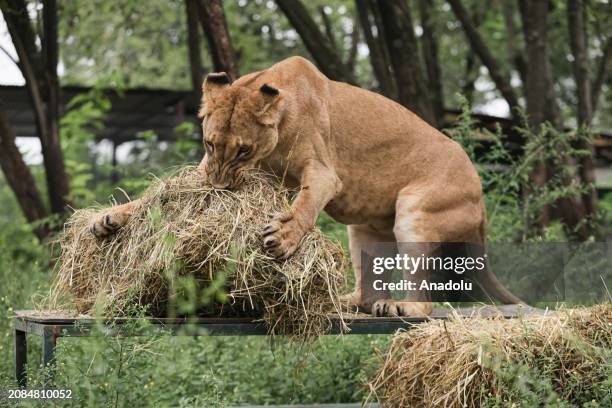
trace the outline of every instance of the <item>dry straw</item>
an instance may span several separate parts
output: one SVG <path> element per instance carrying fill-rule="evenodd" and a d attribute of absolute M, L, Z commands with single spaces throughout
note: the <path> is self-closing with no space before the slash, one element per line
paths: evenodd
<path fill-rule="evenodd" d="M 292 335 L 307 339 L 329 329 L 329 313 L 342 315 L 337 295 L 344 286 L 345 257 L 339 244 L 324 237 L 318 229 L 307 232 L 296 254 L 284 262 L 268 256 L 262 248 L 260 232 L 271 214 L 288 210 L 288 192 L 260 173 L 252 173 L 241 188 L 233 192 L 211 188 L 197 168 L 184 168 L 172 177 L 157 181 L 142 195 L 141 202 L 127 224 L 114 236 L 97 240 L 88 230 L 88 225 L 96 210 L 78 210 L 71 216 L 58 240 L 61 250 L 56 275 L 46 307 L 58 309 L 75 308 L 81 313 L 123 314 L 135 305 L 146 306 L 153 313 L 162 314 L 181 297 L 182 278 L 191 277 L 201 291 L 222 279 L 228 295 L 226 305 L 215 304 L 211 312 L 218 314 L 230 310 L 235 314 L 259 314 L 266 323 L 270 334 Z"/>
<path fill-rule="evenodd" d="M 410 331 L 398 333 L 393 340 L 382 367 L 370 382 L 371 398 L 375 397 L 388 407 L 476 407 L 485 405 L 486 399 L 502 400 L 501 406 L 510 406 L 516 399 L 508 382 L 528 382 L 527 377 L 549 380 L 558 397 L 567 401 L 575 400 L 577 394 L 596 382 L 605 383 L 606 372 L 595 373 L 594 367 L 609 367 L 612 342 L 612 305 L 606 304 L 588 308 L 569 310 L 544 316 L 534 316 L 508 320 L 502 318 L 462 318 L 457 315 L 447 321 L 433 321 L 419 325 Z M 529 374 L 537 369 L 540 374 Z"/>

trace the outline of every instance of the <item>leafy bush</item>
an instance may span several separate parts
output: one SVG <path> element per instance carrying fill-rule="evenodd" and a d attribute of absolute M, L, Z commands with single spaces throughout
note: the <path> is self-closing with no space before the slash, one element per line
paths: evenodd
<path fill-rule="evenodd" d="M 499 126 L 494 133 L 477 127 L 466 101 L 462 99 L 462 112 L 456 125 L 451 129 L 446 130 L 447 134 L 461 145 L 476 166 L 483 185 L 488 216 L 488 237 L 489 241 L 510 242 L 534 240 L 555 241 L 565 241 L 575 233 L 557 220 L 543 229 L 538 228 L 538 222 L 544 209 L 559 203 L 560 200 L 570 198 L 582 193 L 594 187 L 580 184 L 575 179 L 576 166 L 567 166 L 568 162 L 575 162 L 589 152 L 576 148 L 578 141 L 588 139 L 591 135 L 582 129 L 562 132 L 545 123 L 534 130 L 527 123 L 526 118 L 522 116 L 521 125 L 514 128 L 524 138 L 526 142 L 520 155 L 514 156 Z M 529 175 L 539 163 L 547 163 L 550 175 L 542 187 L 534 185 Z M 490 145 L 488 150 L 483 149 L 485 140 Z M 597 220 L 583 220 L 592 224 Z"/>

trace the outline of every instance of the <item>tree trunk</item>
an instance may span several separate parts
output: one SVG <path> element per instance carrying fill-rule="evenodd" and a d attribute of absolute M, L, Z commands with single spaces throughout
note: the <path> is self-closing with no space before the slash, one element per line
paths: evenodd
<path fill-rule="evenodd" d="M 478 56 L 487 69 L 491 78 L 502 95 L 507 102 L 511 110 L 519 106 L 518 98 L 511 85 L 509 77 L 505 75 L 500 65 L 491 52 L 469 17 L 467 12 L 460 0 L 448 0 L 454 14 L 461 23 L 464 32 L 473 50 Z"/>
<path fill-rule="evenodd" d="M 60 87 L 57 73 L 58 57 L 58 12 L 56 0 L 45 0 L 43 10 L 43 22 L 42 53 L 44 64 L 45 80 L 42 85 L 43 92 L 46 96 L 46 103 L 45 136 L 41 138 L 41 143 L 46 172 L 47 183 L 50 187 L 49 196 L 52 213 L 64 213 L 68 208 L 69 183 L 65 168 L 59 132 L 60 108 Z"/>
<path fill-rule="evenodd" d="M 410 10 L 404 0 L 386 0 L 377 3 L 385 30 L 386 43 L 390 53 L 400 103 L 413 111 L 426 121 L 435 126 L 436 125 L 435 116 L 425 84 L 421 61 L 412 21 Z"/>
<path fill-rule="evenodd" d="M 319 6 L 318 8 L 321 19 L 323 23 L 324 31 L 329 43 L 333 49 L 337 52 L 339 52 L 334 35 L 334 30 L 330 19 L 325 10 L 325 6 Z"/>
<path fill-rule="evenodd" d="M 516 40 L 520 34 L 515 23 L 515 4 L 511 1 L 502 1 L 501 3 L 503 15 L 507 33 L 506 34 L 507 39 L 506 43 L 507 55 L 508 59 L 513 62 L 515 68 L 518 73 L 521 80 L 524 85 L 526 74 L 526 66 L 524 57 L 521 50 L 519 48 Z"/>
<path fill-rule="evenodd" d="M 466 57 L 465 66 L 465 78 L 461 90 L 471 107 L 473 104 L 473 99 L 475 88 L 475 83 L 480 74 L 480 69 L 481 65 L 480 61 L 475 53 L 469 52 Z M 473 7 L 471 21 L 475 30 L 478 30 L 482 22 L 486 10 L 477 3 L 472 3 Z"/>
<path fill-rule="evenodd" d="M 589 73 L 587 50 L 586 15 L 583 0 L 568 0 L 567 7 L 567 12 L 570 43 L 571 48 L 574 59 L 573 63 L 574 79 L 575 77 L 578 105 L 578 122 L 582 125 L 589 125 L 592 118 L 592 108 L 591 87 Z"/>
<path fill-rule="evenodd" d="M 203 74 L 200 44 L 200 35 L 198 27 L 198 9 L 197 0 L 185 0 L 187 32 L 188 51 L 189 55 L 190 71 L 193 92 L 201 93 L 203 79 Z"/>
<path fill-rule="evenodd" d="M 592 107 L 594 113 L 597 108 L 600 93 L 604 83 L 605 79 L 609 76 L 612 71 L 612 35 L 607 40 L 603 48 L 603 54 L 599 61 L 598 68 L 593 85 L 591 95 L 592 93 Z"/>
<path fill-rule="evenodd" d="M 439 62 L 439 51 L 436 30 L 432 20 L 432 11 L 434 8 L 433 0 L 419 0 L 419 8 L 421 21 L 421 25 L 423 29 L 422 46 L 429 85 L 431 101 L 434 112 L 436 123 L 441 124 L 444 118 L 444 105 L 441 70 Z"/>
<path fill-rule="evenodd" d="M 227 25 L 221 0 L 198 0 L 198 6 L 200 21 L 207 40 L 209 51 L 213 60 L 213 64 L 215 71 L 224 72 L 229 76 L 232 81 L 238 78 L 239 74 L 237 62 L 231 39 Z"/>
<path fill-rule="evenodd" d="M 46 209 L 34 178 L 25 162 L 15 143 L 16 138 L 14 133 L 10 127 L 4 112 L 0 110 L 0 166 L 7 182 L 14 194 L 27 221 L 31 223 L 45 218 L 49 215 Z M 34 233 L 41 240 L 49 235 L 49 229 L 43 226 L 39 226 L 34 229 Z"/>
<path fill-rule="evenodd" d="M 30 22 L 26 3 L 22 0 L 8 0 L 1 9 L 19 58 L 19 67 L 24 77 L 34 110 L 38 135 L 41 143 L 50 206 L 53 213 L 64 213 L 68 208 L 69 183 L 64 164 L 59 133 L 59 126 L 60 92 L 57 71 L 58 58 L 57 27 L 57 4 L 55 0 L 47 0 L 43 4 L 41 50 L 36 46 L 36 36 Z"/>
<path fill-rule="evenodd" d="M 545 1 L 520 0 L 520 8 L 523 25 L 527 62 L 525 89 L 525 96 L 529 121 L 532 126 L 537 126 L 547 120 L 558 129 L 560 124 L 559 110 L 554 91 L 554 86 L 548 52 L 547 20 L 549 3 Z"/>
<path fill-rule="evenodd" d="M 291 24 L 296 30 L 300 36 L 305 46 L 321 71 L 330 79 L 355 84 L 356 82 L 354 77 L 350 71 L 325 35 L 322 34 L 317 25 L 302 2 L 298 0 L 276 0 L 276 2 Z"/>
<path fill-rule="evenodd" d="M 356 21 L 353 19 L 353 24 L 352 31 L 350 34 L 350 46 L 347 57 L 345 63 L 349 71 L 354 75 L 355 70 L 355 66 L 358 52 L 358 48 L 360 41 L 360 31 Z"/>
<path fill-rule="evenodd" d="M 585 5 L 583 0 L 568 0 L 567 6 L 568 22 L 571 49 L 574 58 L 573 67 L 578 104 L 578 121 L 580 126 L 590 126 L 593 115 L 591 88 L 589 69 Z M 597 204 L 597 195 L 594 186 L 595 179 L 594 150 L 593 145 L 583 140 L 579 147 L 590 152 L 589 156 L 582 158 L 580 169 L 581 182 L 594 187 L 582 195 L 582 199 L 585 210 L 587 216 L 591 216 L 595 213 Z M 579 234 L 584 238 L 588 237 L 592 232 L 583 227 Z"/>
<path fill-rule="evenodd" d="M 548 118 L 546 106 L 548 99 L 548 88 L 551 84 L 550 71 L 547 55 L 546 19 L 548 11 L 547 2 L 533 2 L 519 0 L 525 42 L 527 65 L 524 88 L 529 125 L 535 130 Z M 540 161 L 531 172 L 530 179 L 533 186 L 542 188 L 548 180 L 548 169 L 544 162 Z M 539 223 L 542 228 L 549 224 L 551 219 L 550 208 L 543 208 Z"/>
<path fill-rule="evenodd" d="M 548 55 L 547 18 L 549 11 L 549 1 L 538 1 L 520 0 L 519 4 L 525 39 L 527 63 L 525 89 L 525 94 L 529 124 L 536 131 L 540 124 L 547 122 L 551 123 L 556 129 L 561 129 L 561 122 L 557 100 L 555 94 L 551 67 Z M 555 214 L 573 231 L 584 219 L 587 212 L 580 196 L 560 199 L 555 205 Z M 531 175 L 531 183 L 536 186 L 543 186 L 550 175 L 545 162 L 541 162 L 535 168 Z M 551 218 L 551 210 L 547 208 L 543 212 L 541 219 L 541 226 L 547 225 Z M 566 160 L 565 166 L 571 166 L 575 164 Z M 573 181 L 569 179 L 565 181 L 568 185 Z"/>
<path fill-rule="evenodd" d="M 465 64 L 464 82 L 461 88 L 461 93 L 466 99 L 470 106 L 472 106 L 474 101 L 475 82 L 478 78 L 479 74 L 479 69 L 481 65 L 478 62 L 477 56 L 472 53 L 468 53 L 466 57 Z"/>
<path fill-rule="evenodd" d="M 382 28 L 377 25 L 374 16 L 375 7 L 373 8 L 370 0 L 356 0 L 356 8 L 364 36 L 369 49 L 369 57 L 373 72 L 378 84 L 380 92 L 389 98 L 396 99 L 395 85 L 390 68 L 390 62 L 387 55 Z M 376 27 L 376 36 L 373 34 L 372 27 Z"/>
<path fill-rule="evenodd" d="M 377 36 L 379 43 L 381 46 L 384 59 L 386 65 L 389 69 L 392 76 L 394 78 L 391 60 L 390 51 L 386 43 L 386 32 L 384 24 L 379 7 L 377 7 L 377 0 L 367 0 L 372 14 L 373 19 L 377 32 Z M 397 91 L 395 83 L 393 78 L 392 82 L 394 85 L 394 91 L 397 95 Z"/>

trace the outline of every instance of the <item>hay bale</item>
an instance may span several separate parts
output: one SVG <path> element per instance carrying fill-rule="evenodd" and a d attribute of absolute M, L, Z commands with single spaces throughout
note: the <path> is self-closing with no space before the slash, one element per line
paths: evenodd
<path fill-rule="evenodd" d="M 462 318 L 456 315 L 448 321 L 433 321 L 419 325 L 412 330 L 396 334 L 387 353 L 382 367 L 368 384 L 371 391 L 370 398 L 377 397 L 385 407 L 467 407 L 490 406 L 558 406 L 561 400 L 579 406 L 594 399 L 609 398 L 611 392 L 609 379 L 612 374 L 612 304 L 605 304 L 589 308 L 574 309 L 545 316 L 534 316 L 508 320 L 500 316 L 495 318 Z"/>
<path fill-rule="evenodd" d="M 261 173 L 252 173 L 238 191 L 215 190 L 195 167 L 181 169 L 175 176 L 155 182 L 142 196 L 141 203 L 127 223 L 115 236 L 97 240 L 88 230 L 88 224 L 96 210 L 78 210 L 71 216 L 58 240 L 61 250 L 55 278 L 46 307 L 67 309 L 74 306 L 81 313 L 121 314 L 133 309 L 133 305 L 145 306 L 154 314 L 164 314 L 181 295 L 181 279 L 191 276 L 200 289 L 223 280 L 230 300 L 221 306 L 218 301 L 207 312 L 219 314 L 230 309 L 235 313 L 260 314 L 267 324 L 270 334 L 296 335 L 304 338 L 321 333 L 329 327 L 328 313 L 342 314 L 336 297 L 345 284 L 345 258 L 341 246 L 325 237 L 317 228 L 306 234 L 298 251 L 286 261 L 280 261 L 267 255 L 261 246 L 260 230 L 270 220 L 268 215 L 289 209 L 287 191 Z"/>

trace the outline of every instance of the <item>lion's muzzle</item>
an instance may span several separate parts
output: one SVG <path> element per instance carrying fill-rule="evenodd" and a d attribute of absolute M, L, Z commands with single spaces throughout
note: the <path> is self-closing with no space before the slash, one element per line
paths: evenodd
<path fill-rule="evenodd" d="M 213 172 L 207 174 L 210 182 L 213 187 L 219 189 L 234 189 L 240 186 L 244 180 L 242 176 L 240 171 L 237 171 L 233 173 L 228 173 L 220 175 Z"/>

